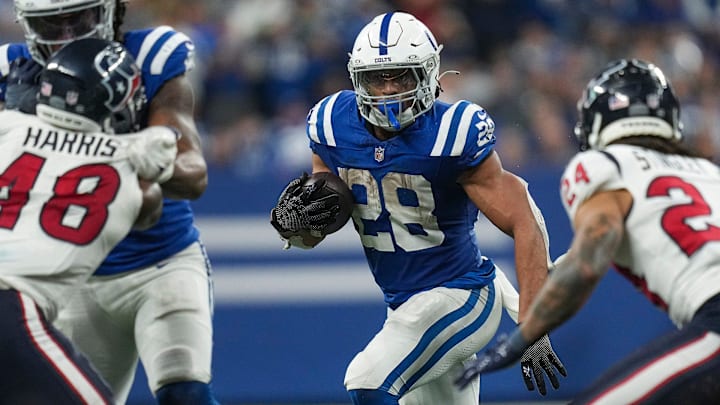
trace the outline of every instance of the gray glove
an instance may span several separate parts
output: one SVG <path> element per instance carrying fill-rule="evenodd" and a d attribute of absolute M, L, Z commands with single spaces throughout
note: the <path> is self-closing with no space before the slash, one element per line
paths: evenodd
<path fill-rule="evenodd" d="M 546 395 L 546 387 L 543 372 L 547 375 L 554 389 L 559 388 L 559 382 L 557 377 L 554 372 L 553 367 L 563 376 L 567 376 L 566 370 L 551 346 L 549 336 L 546 334 L 525 350 L 520 360 L 523 377 L 528 390 L 533 391 L 536 384 L 540 395 Z"/>

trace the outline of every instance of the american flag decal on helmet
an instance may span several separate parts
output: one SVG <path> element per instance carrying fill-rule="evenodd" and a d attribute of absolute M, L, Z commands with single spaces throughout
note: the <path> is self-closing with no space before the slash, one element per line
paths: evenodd
<path fill-rule="evenodd" d="M 630 104 L 628 96 L 624 94 L 620 93 L 616 93 L 611 95 L 608 101 L 608 106 L 611 111 L 614 111 L 620 109 L 627 108 Z"/>
<path fill-rule="evenodd" d="M 53 85 L 49 82 L 43 81 L 40 86 L 40 92 L 43 96 L 50 97 L 52 94 Z"/>

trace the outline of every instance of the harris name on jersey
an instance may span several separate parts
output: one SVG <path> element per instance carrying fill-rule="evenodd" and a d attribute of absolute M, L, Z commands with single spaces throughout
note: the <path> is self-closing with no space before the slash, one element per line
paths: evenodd
<path fill-rule="evenodd" d="M 40 127 L 29 126 L 26 135 L 23 145 L 41 150 L 50 151 L 72 155 L 82 155 L 90 157 L 113 157 L 119 148 L 120 144 L 119 140 L 99 134 L 71 132 Z"/>

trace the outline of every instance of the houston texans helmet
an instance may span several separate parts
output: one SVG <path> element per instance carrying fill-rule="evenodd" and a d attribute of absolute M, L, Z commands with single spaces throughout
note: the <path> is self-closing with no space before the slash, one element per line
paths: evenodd
<path fill-rule="evenodd" d="M 579 118 L 575 128 L 575 134 L 579 141 L 581 150 L 592 149 L 600 149 L 619 139 L 634 136 L 655 136 L 677 142 L 682 139 L 679 102 L 663 72 L 656 65 L 637 59 L 620 59 L 611 63 L 597 76 L 590 80 L 577 104 Z"/>
<path fill-rule="evenodd" d="M 348 69 L 356 95 L 356 99 L 361 115 L 372 124 L 389 131 L 398 131 L 410 125 L 416 118 L 430 109 L 439 94 L 439 56 L 442 46 L 438 44 L 430 30 L 413 15 L 402 12 L 390 12 L 376 17 L 359 32 L 349 56 Z M 373 96 L 368 89 L 368 76 L 379 71 L 397 71 L 399 76 L 404 74 L 412 89 L 398 94 Z"/>
<path fill-rule="evenodd" d="M 128 110 L 135 120 L 139 119 L 146 101 L 141 80 L 141 73 L 132 56 L 120 43 L 97 38 L 84 38 L 67 44 L 50 57 L 40 74 L 37 101 L 37 115 L 42 119 L 54 125 L 73 130 L 87 132 L 100 131 L 112 134 L 112 115 L 122 110 Z"/>

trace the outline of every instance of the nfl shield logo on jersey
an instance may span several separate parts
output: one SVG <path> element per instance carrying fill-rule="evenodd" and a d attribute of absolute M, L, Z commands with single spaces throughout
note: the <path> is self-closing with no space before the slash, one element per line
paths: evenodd
<path fill-rule="evenodd" d="M 383 161 L 385 157 L 385 148 L 381 146 L 376 146 L 374 152 L 374 158 L 378 163 Z"/>

